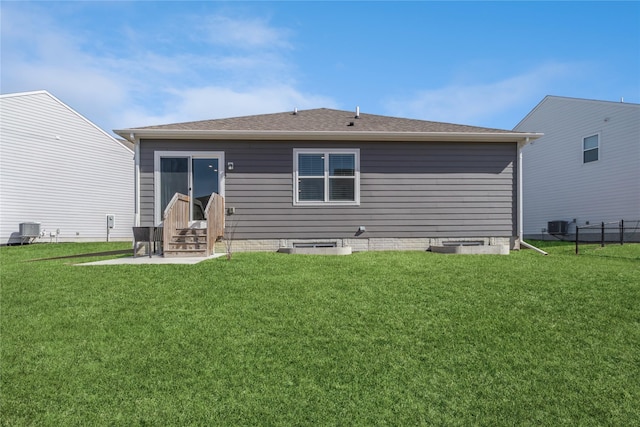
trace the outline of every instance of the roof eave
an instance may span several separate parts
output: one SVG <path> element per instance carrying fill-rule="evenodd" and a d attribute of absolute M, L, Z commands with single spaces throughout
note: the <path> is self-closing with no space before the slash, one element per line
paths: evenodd
<path fill-rule="evenodd" d="M 472 142 L 525 142 L 532 141 L 541 137 L 543 133 L 509 132 L 378 132 L 352 131 L 348 132 L 332 131 L 250 131 L 228 130 L 193 130 L 171 129 L 122 129 L 113 132 L 134 143 L 142 139 L 192 139 L 233 140 L 262 140 L 266 141 L 285 140 L 364 141 L 404 141 L 427 142 L 441 141 Z"/>

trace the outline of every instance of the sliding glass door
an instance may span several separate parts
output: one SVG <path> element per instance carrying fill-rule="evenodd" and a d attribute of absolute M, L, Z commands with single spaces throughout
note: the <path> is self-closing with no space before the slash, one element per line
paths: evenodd
<path fill-rule="evenodd" d="M 219 193 L 219 160 L 216 158 L 192 158 L 192 193 L 191 198 L 192 204 L 191 206 L 192 220 L 205 220 L 204 212 L 212 193 Z"/>
<path fill-rule="evenodd" d="M 168 204 L 169 204 L 175 193 L 179 193 L 189 195 L 189 159 L 186 157 L 162 157 L 160 160 L 160 212 L 164 212 Z"/>
<path fill-rule="evenodd" d="M 165 209 L 176 193 L 184 194 L 190 197 L 190 221 L 196 221 L 205 220 L 205 210 L 212 193 L 222 194 L 224 174 L 221 168 L 223 164 L 223 153 L 215 152 L 156 152 L 155 165 L 156 223 L 160 223 Z"/>

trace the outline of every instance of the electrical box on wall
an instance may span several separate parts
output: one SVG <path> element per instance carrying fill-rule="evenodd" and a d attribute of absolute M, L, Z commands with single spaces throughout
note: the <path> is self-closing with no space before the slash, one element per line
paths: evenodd
<path fill-rule="evenodd" d="M 115 226 L 115 215 L 111 214 L 107 214 L 107 226 L 109 229 L 113 229 Z"/>

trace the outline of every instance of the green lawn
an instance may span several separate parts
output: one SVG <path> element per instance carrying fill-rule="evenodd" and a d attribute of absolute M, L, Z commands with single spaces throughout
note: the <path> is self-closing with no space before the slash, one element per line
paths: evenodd
<path fill-rule="evenodd" d="M 192 265 L 73 266 L 95 258 L 28 260 L 128 248 L 131 244 L 47 244 L 0 248 L 1 274 L 0 315 L 1 413 L 2 425 L 463 425 L 630 426 L 640 424 L 640 245 L 585 246 L 577 257 L 571 244 L 539 244 L 551 253 L 546 257 L 528 249 L 505 256 L 460 256 L 413 252 L 358 253 L 344 258 L 266 253 L 236 253 L 230 262 L 223 258 Z"/>

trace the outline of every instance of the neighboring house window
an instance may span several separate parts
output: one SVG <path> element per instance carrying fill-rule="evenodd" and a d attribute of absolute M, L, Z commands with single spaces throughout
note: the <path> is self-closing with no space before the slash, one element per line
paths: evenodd
<path fill-rule="evenodd" d="M 333 149 L 329 150 L 317 149 L 294 149 L 294 205 L 359 205 L 359 149 Z"/>
<path fill-rule="evenodd" d="M 583 138 L 583 163 L 587 163 L 599 160 L 599 135 L 597 134 L 587 137 Z"/>

